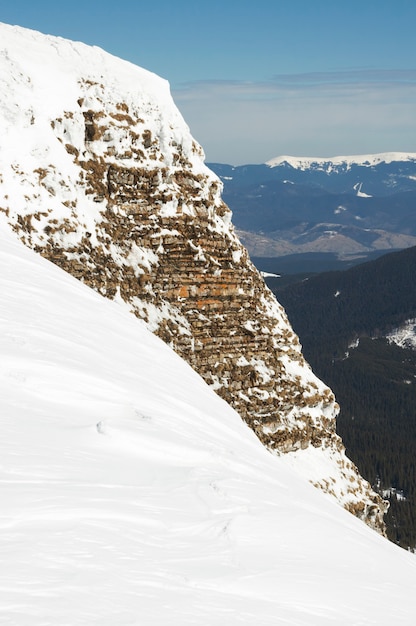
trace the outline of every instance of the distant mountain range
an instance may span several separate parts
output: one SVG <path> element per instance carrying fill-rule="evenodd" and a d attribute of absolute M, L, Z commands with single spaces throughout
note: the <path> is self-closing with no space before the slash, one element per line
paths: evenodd
<path fill-rule="evenodd" d="M 207 164 L 222 179 L 224 186 L 223 198 L 233 212 L 233 221 L 243 242 L 253 257 L 274 257 L 310 253 L 333 253 L 340 259 L 366 259 L 369 253 L 406 248 L 416 244 L 416 153 L 386 153 L 386 154 L 344 157 L 335 157 L 331 159 L 313 158 L 278 157 L 265 164 L 236 166 L 213 163 Z"/>
<path fill-rule="evenodd" d="M 316 373 L 332 388 L 341 407 L 341 412 L 337 420 L 337 429 L 344 441 L 349 455 L 358 466 L 359 470 L 382 495 L 390 498 L 391 506 L 386 519 L 389 537 L 404 547 L 416 550 L 416 474 L 414 460 L 416 456 L 416 325 L 416 246 L 343 271 L 328 272 L 288 286 L 282 284 L 281 279 L 271 277 L 265 278 L 285 309 L 303 347 L 304 354 Z"/>

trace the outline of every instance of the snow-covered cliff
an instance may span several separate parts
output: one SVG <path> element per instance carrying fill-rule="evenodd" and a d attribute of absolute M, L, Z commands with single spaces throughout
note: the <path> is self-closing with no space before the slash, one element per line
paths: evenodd
<path fill-rule="evenodd" d="M 95 48 L 18 28 L 0 25 L 0 215 L 24 243 L 105 296 L 115 300 L 135 314 L 178 353 L 225 399 L 232 405 L 272 452 L 292 452 L 298 467 L 304 467 L 311 480 L 376 529 L 383 530 L 384 505 L 347 458 L 334 426 L 338 407 L 330 390 L 316 378 L 302 357 L 301 348 L 283 310 L 266 287 L 233 230 L 230 212 L 221 199 L 221 182 L 203 163 L 204 153 L 191 136 L 170 95 L 168 84 L 157 76 Z"/>

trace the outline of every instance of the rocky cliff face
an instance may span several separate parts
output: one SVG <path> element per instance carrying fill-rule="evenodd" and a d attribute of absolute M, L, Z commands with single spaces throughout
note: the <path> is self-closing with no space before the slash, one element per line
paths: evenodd
<path fill-rule="evenodd" d="M 269 449 L 278 453 L 314 448 L 329 460 L 324 471 L 312 478 L 315 484 L 336 497 L 346 507 L 382 532 L 384 505 L 346 457 L 342 443 L 334 431 L 337 406 L 330 390 L 316 378 L 302 357 L 301 348 L 282 309 L 249 260 L 232 227 L 230 212 L 221 199 L 221 186 L 216 176 L 204 166 L 202 149 L 196 144 L 170 97 L 168 85 L 156 76 L 94 48 L 2 25 L 1 88 L 0 210 L 3 218 L 25 244 L 104 295 L 126 306 L 196 369 L 211 387 L 234 407 Z"/>

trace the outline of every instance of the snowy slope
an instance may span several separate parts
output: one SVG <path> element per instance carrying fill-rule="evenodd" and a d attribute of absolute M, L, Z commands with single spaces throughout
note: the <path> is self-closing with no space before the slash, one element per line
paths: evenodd
<path fill-rule="evenodd" d="M 269 454 L 235 412 L 206 386 L 200 377 L 140 322 L 116 303 L 106 300 L 16 241 L 3 225 L 0 231 L 0 342 L 1 495 L 0 524 L 0 623 L 11 626 L 174 624 L 215 626 L 266 625 L 411 625 L 416 609 L 416 559 L 379 536 L 297 475 L 288 456 L 277 458 Z"/>

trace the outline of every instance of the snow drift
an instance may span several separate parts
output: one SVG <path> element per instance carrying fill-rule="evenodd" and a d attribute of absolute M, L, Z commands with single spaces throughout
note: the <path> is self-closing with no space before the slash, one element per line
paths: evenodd
<path fill-rule="evenodd" d="M 236 414 L 185 362 L 118 304 L 103 298 L 18 242 L 2 227 L 0 231 L 1 343 L 0 392 L 1 412 L 1 534 L 0 615 L 2 623 L 22 626 L 134 624 L 228 625 L 324 624 L 409 625 L 415 613 L 416 559 L 362 524 L 297 474 L 288 455 L 274 458 Z"/>

